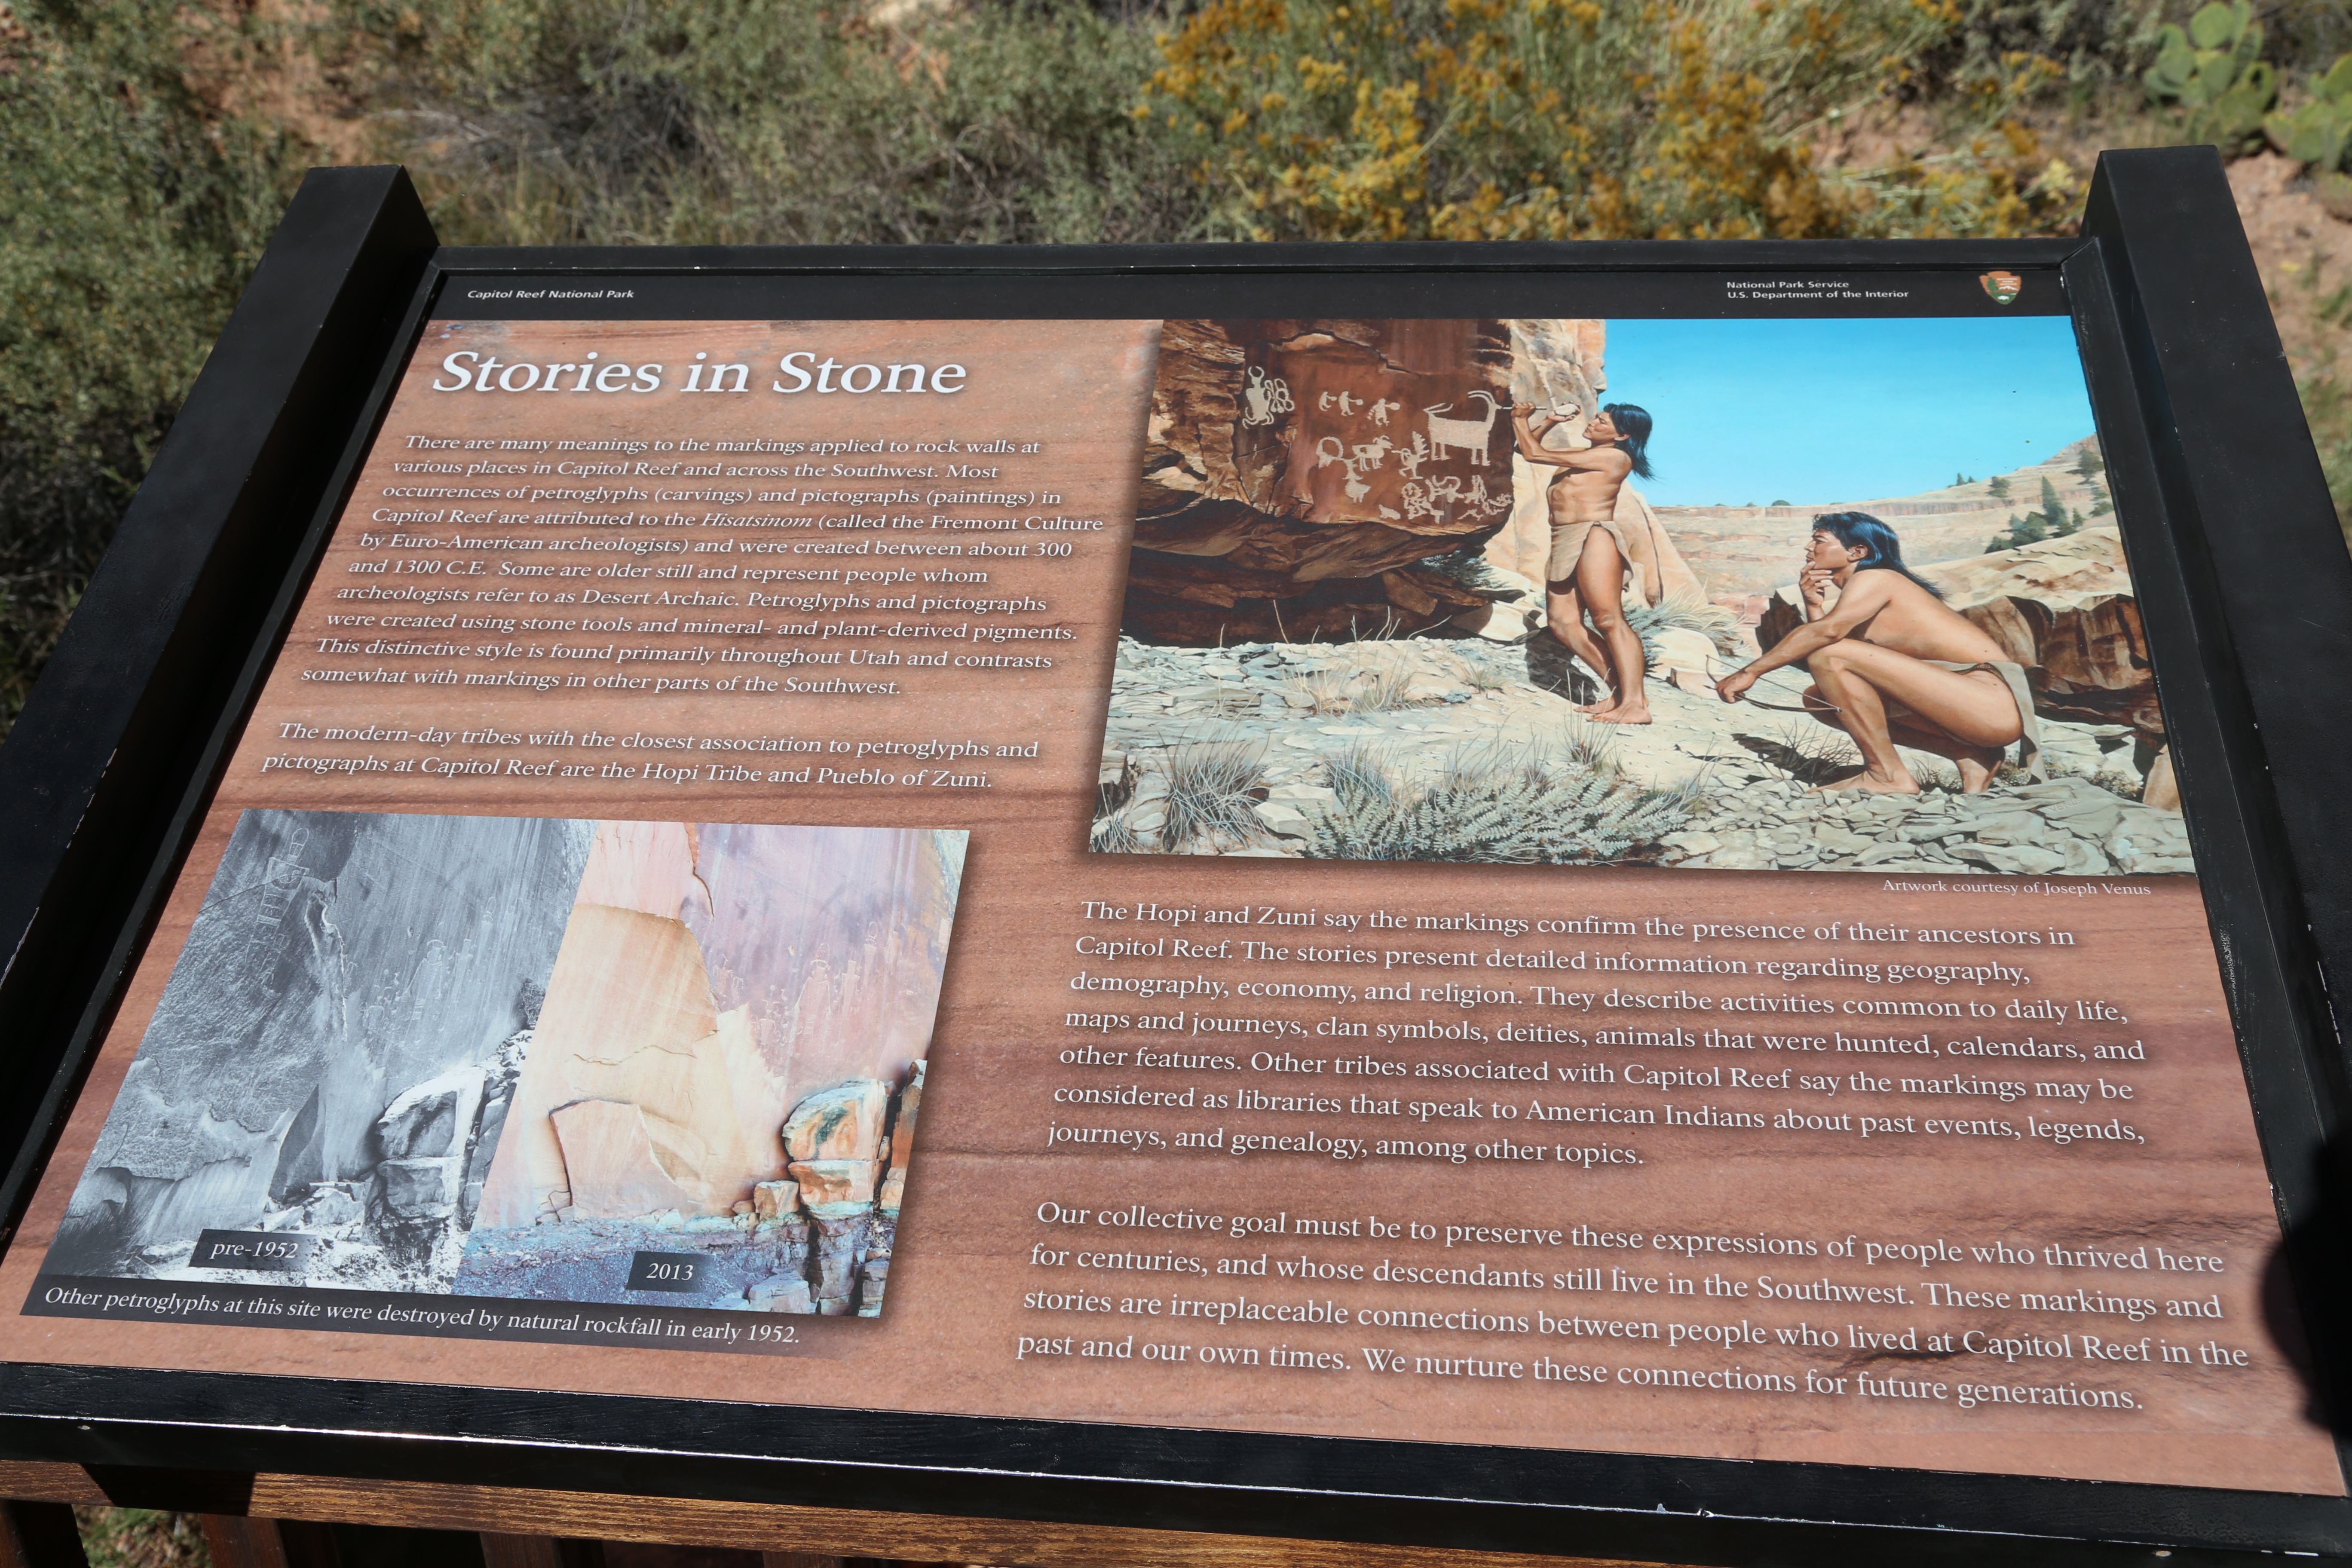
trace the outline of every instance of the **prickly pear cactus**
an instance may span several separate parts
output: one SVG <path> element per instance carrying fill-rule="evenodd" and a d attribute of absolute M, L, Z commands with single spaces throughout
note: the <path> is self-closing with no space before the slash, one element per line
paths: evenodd
<path fill-rule="evenodd" d="M 2344 167 L 2352 150 L 2352 54 L 2346 54 L 2315 85 L 2314 98 L 2290 113 L 2283 111 L 2269 115 L 2263 122 L 2264 132 L 2273 144 L 2286 155 L 2326 172 Z"/>
<path fill-rule="evenodd" d="M 2264 132 L 2264 115 L 2278 100 L 2276 70 L 2260 58 L 2263 34 L 2248 0 L 2225 5 L 2216 2 L 2196 11 L 2186 31 L 2173 24 L 2160 29 L 2157 60 L 2143 78 L 2152 96 L 2184 110 L 2190 136 L 2215 143 L 2227 152 L 2240 151 Z"/>

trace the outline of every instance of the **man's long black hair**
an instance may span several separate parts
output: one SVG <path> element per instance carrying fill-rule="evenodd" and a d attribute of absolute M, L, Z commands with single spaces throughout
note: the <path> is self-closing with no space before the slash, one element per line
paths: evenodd
<path fill-rule="evenodd" d="M 1654 419 L 1646 410 L 1630 404 L 1608 404 L 1601 411 L 1609 416 L 1622 437 L 1620 445 L 1631 459 L 1632 474 L 1645 479 L 1654 478 L 1654 472 L 1646 455 L 1646 446 L 1654 428 Z"/>
<path fill-rule="evenodd" d="M 1861 563 L 1857 570 L 1885 569 L 1897 573 L 1941 599 L 1941 591 L 1924 580 L 1903 561 L 1899 536 L 1889 525 L 1872 515 L 1855 510 L 1816 515 L 1811 524 L 1813 530 L 1828 531 L 1849 552 L 1867 552 L 1867 558 Z"/>

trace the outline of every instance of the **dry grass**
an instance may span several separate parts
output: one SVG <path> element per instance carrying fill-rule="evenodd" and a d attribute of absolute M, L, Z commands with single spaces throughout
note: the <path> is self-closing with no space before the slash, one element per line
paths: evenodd
<path fill-rule="evenodd" d="M 1550 747 L 1486 742 L 1456 748 L 1433 780 L 1418 784 L 1401 780 L 1369 756 L 1343 787 L 1338 770 L 1332 773 L 1339 808 L 1322 815 L 1310 825 L 1307 853 L 1318 858 L 1535 864 L 1603 863 L 1637 858 L 1660 838 L 1685 825 L 1697 800 L 1696 792 L 1632 790 L 1607 770 L 1587 766 Z"/>
<path fill-rule="evenodd" d="M 1391 753 L 1387 746 L 1355 742 L 1325 758 L 1328 787 L 1333 789 L 1339 807 L 1351 811 L 1388 802 L 1395 793 Z"/>
<path fill-rule="evenodd" d="M 1302 711 L 1318 716 L 1334 716 L 1351 711 L 1354 706 L 1349 690 L 1349 679 L 1345 672 L 1324 670 L 1287 679 L 1284 683 L 1286 690 L 1307 700 Z"/>
<path fill-rule="evenodd" d="M 1517 683 L 1480 660 L 1456 655 L 1455 660 L 1464 684 L 1475 691 L 1485 693 L 1507 691 Z"/>
<path fill-rule="evenodd" d="M 212 1560 L 195 1515 L 148 1510 L 78 1505 L 73 1511 L 89 1568 L 207 1568 Z"/>
<path fill-rule="evenodd" d="M 1744 627 L 1738 615 L 1727 607 L 1708 602 L 1696 589 L 1679 588 L 1664 595 L 1659 605 L 1636 606 L 1627 612 L 1627 620 L 1643 640 L 1645 658 L 1654 668 L 1660 662 L 1654 641 L 1655 632 L 1670 628 L 1694 630 L 1707 637 L 1717 653 L 1727 659 L 1744 662 L 1748 655 L 1743 639 Z"/>
<path fill-rule="evenodd" d="M 1862 754 L 1843 731 L 1803 719 L 1780 723 L 1764 756 L 1790 778 L 1810 787 L 1829 783 L 1859 770 L 1863 764 Z"/>
<path fill-rule="evenodd" d="M 1267 743 L 1263 738 L 1235 735 L 1189 741 L 1169 749 L 1169 786 L 1165 800 L 1166 818 L 1158 834 L 1160 849 L 1172 852 L 1199 840 L 1214 845 L 1221 836 L 1244 844 L 1258 837 L 1260 825 L 1254 810 L 1263 788 Z"/>
<path fill-rule="evenodd" d="M 1435 696 L 1413 696 L 1411 683 L 1423 670 L 1410 658 L 1365 657 L 1350 664 L 1287 679 L 1285 689 L 1308 700 L 1304 711 L 1321 716 L 1388 712 L 1431 706 L 1443 700 Z"/>

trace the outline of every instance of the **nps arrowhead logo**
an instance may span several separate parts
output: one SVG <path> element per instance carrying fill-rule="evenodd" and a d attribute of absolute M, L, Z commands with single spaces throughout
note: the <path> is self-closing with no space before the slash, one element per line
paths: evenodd
<path fill-rule="evenodd" d="M 1985 291 L 1997 304 L 2005 306 L 2012 302 L 2021 290 L 2022 279 L 2016 274 L 2003 270 L 1993 270 L 1980 276 L 1979 280 Z"/>

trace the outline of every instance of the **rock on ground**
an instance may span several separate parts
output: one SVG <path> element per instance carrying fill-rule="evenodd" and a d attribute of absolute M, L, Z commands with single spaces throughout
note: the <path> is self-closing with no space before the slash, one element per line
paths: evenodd
<path fill-rule="evenodd" d="M 1906 752 L 1926 793 L 1909 798 L 1808 791 L 1859 766 L 1850 741 L 1794 709 L 1806 680 L 1775 671 L 1740 705 L 1654 675 L 1647 690 L 1657 722 L 1644 727 L 1597 725 L 1573 710 L 1574 670 L 1541 635 L 1517 647 L 1474 638 L 1412 638 L 1339 645 L 1251 643 L 1208 650 L 1122 643 L 1107 724 L 1095 847 L 1134 852 L 1304 857 L 1317 815 L 1340 809 L 1333 770 L 1370 755 L 1408 789 L 1461 765 L 1496 765 L 1536 750 L 1607 769 L 1635 789 L 1682 790 L 1691 800 L 1687 824 L 1644 852 L 1656 864 L 1694 868 L 1933 870 L 1956 874 L 2151 874 L 2190 870 L 2185 827 L 2177 813 L 2141 806 L 2135 737 L 2129 725 L 2043 722 L 2047 782 L 2007 777 L 1984 795 L 1962 796 L 1948 762 Z M 1223 761 L 1230 787 L 1226 816 L 1202 823 L 1182 774 L 1212 752 Z"/>

